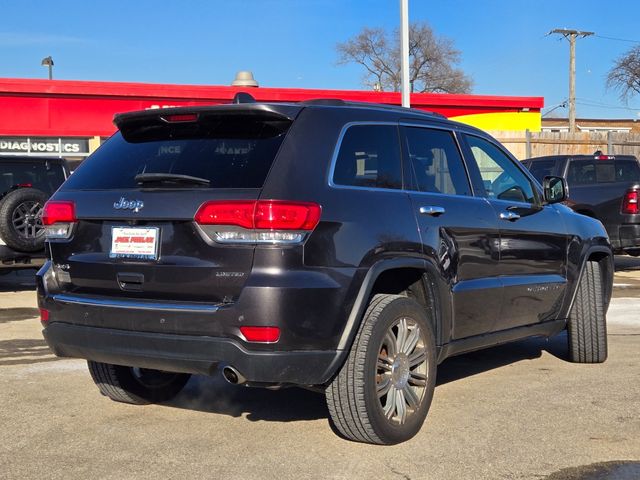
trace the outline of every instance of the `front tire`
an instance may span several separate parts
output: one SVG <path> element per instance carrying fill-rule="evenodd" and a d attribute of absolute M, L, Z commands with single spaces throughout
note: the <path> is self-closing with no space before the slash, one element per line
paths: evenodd
<path fill-rule="evenodd" d="M 578 288 L 567 326 L 568 333 L 569 355 L 570 361 L 578 363 L 603 363 L 607 357 L 607 338 L 604 293 L 602 285 L 602 274 L 600 266 L 597 262 L 587 261 Z"/>
<path fill-rule="evenodd" d="M 142 369 L 96 362 L 88 360 L 88 367 L 92 378 L 102 394 L 117 402 L 139 405 L 169 401 L 179 393 L 189 380 L 190 375 L 183 373 L 175 373 L 149 369 Z"/>
<path fill-rule="evenodd" d="M 436 371 L 435 340 L 432 327 L 423 307 L 414 300 L 398 295 L 381 294 L 374 296 L 369 305 L 346 362 L 326 391 L 326 399 L 332 422 L 340 434 L 349 440 L 378 444 L 395 444 L 408 440 L 418 433 L 425 419 L 434 394 Z"/>

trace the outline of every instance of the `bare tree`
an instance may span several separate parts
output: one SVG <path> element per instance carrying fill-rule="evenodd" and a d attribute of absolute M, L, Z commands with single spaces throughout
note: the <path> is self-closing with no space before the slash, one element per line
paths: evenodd
<path fill-rule="evenodd" d="M 607 87 L 611 87 L 620 91 L 620 98 L 626 101 L 636 94 L 640 93 L 640 46 L 636 46 L 615 61 L 614 65 L 607 75 Z"/>
<path fill-rule="evenodd" d="M 411 92 L 469 93 L 473 82 L 457 65 L 460 60 L 460 52 L 454 48 L 453 41 L 444 37 L 437 37 L 429 25 L 423 22 L 410 24 L 409 31 L 410 78 Z M 357 63 L 365 68 L 363 83 L 367 86 L 388 91 L 399 91 L 401 87 L 401 66 L 399 33 L 397 29 L 391 34 L 381 28 L 364 28 L 359 34 L 343 43 L 339 43 L 336 47 L 339 57 L 338 64 Z"/>

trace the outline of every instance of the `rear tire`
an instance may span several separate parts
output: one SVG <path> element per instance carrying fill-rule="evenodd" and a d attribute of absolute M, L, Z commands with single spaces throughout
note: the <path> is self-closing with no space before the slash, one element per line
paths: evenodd
<path fill-rule="evenodd" d="M 190 374 L 166 372 L 157 370 L 145 369 L 88 361 L 88 367 L 92 378 L 102 394 L 117 402 L 139 405 L 164 402 L 172 399 L 179 393 L 189 380 Z"/>
<path fill-rule="evenodd" d="M 602 275 L 600 266 L 597 262 L 587 261 L 578 288 L 573 306 L 570 314 L 567 328 L 568 332 L 569 355 L 570 361 L 578 363 L 603 363 L 607 357 L 607 339 L 604 294 L 602 286 Z"/>
<path fill-rule="evenodd" d="M 432 327 L 423 307 L 415 301 L 404 296 L 382 294 L 374 296 L 368 307 L 346 362 L 325 393 L 332 423 L 340 434 L 350 440 L 378 444 L 396 444 L 410 439 L 420 430 L 429 409 L 435 388 L 436 372 L 435 340 Z"/>

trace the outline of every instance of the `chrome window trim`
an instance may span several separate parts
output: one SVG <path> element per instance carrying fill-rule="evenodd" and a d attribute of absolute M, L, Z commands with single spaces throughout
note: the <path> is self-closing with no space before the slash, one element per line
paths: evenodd
<path fill-rule="evenodd" d="M 330 164 L 327 183 L 330 188 L 366 191 L 381 192 L 413 193 L 446 197 L 479 198 L 475 193 L 460 141 L 457 130 L 446 126 L 417 123 L 409 121 L 401 120 L 396 122 L 382 121 L 358 121 L 348 122 L 342 127 L 334 148 Z M 361 126 L 359 125 L 384 126 L 394 126 L 398 128 L 402 126 L 434 129 L 446 131 L 451 133 L 463 163 L 471 195 L 455 195 L 409 189 L 404 187 L 399 189 L 393 189 L 378 187 L 369 187 L 335 184 L 333 180 L 337 160 L 342 143 L 347 130 L 353 126 Z M 400 154 L 402 163 L 402 146 L 399 145 L 401 149 Z"/>
<path fill-rule="evenodd" d="M 413 190 L 405 189 L 405 191 L 413 193 L 421 193 L 439 195 L 454 197 L 476 197 L 476 196 L 468 167 L 463 152 L 462 146 L 458 137 L 458 131 L 457 129 L 439 125 L 430 125 L 410 122 L 408 121 L 400 121 L 399 126 L 407 127 L 433 129 L 450 132 L 454 140 L 454 142 L 458 150 L 466 176 L 466 180 L 469 187 L 470 195 L 449 194 L 445 194 L 433 192 L 425 192 L 418 190 Z"/>
<path fill-rule="evenodd" d="M 333 180 L 337 160 L 344 137 L 348 129 L 354 126 L 393 126 L 397 128 L 399 126 L 399 122 L 377 121 L 356 121 L 346 123 L 341 130 L 336 143 L 330 164 L 328 176 L 328 184 L 330 188 L 342 189 L 372 191 L 394 192 L 405 193 L 406 191 L 402 187 L 397 189 L 374 187 L 366 187 L 360 186 L 335 184 Z M 399 150 L 399 158 L 402 163 L 402 152 Z"/>
<path fill-rule="evenodd" d="M 481 139 L 491 144 L 506 156 L 524 175 L 530 182 L 532 189 L 535 193 L 536 197 L 536 203 L 526 203 L 526 205 L 533 205 L 544 206 L 543 199 L 543 194 L 538 188 L 539 183 L 531 173 L 525 165 L 509 152 L 505 147 L 501 145 L 492 137 L 488 137 L 478 134 L 467 132 L 460 132 L 467 136 L 473 136 Z M 468 149 L 471 149 L 470 144 Z"/>

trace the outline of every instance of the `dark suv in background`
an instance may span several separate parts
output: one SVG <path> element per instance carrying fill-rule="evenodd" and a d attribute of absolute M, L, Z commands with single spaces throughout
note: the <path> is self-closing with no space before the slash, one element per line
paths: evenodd
<path fill-rule="evenodd" d="M 604 155 L 599 151 L 591 155 L 559 155 L 532 158 L 523 162 L 540 182 L 548 175 L 560 176 L 566 179 L 569 189 L 568 198 L 566 204 L 579 213 L 600 220 L 606 228 L 615 253 L 627 253 L 634 256 L 640 255 L 640 169 L 636 156 L 620 155 Z"/>
<path fill-rule="evenodd" d="M 122 114 L 114 119 L 119 131 L 86 160 L 46 205 L 43 217 L 52 259 L 38 272 L 38 294 L 44 336 L 56 355 L 87 359 L 92 378 L 102 393 L 113 400 L 137 404 L 165 401 L 177 395 L 193 373 L 211 375 L 220 370 L 229 383 L 267 387 L 303 386 L 324 392 L 332 422 L 344 437 L 358 441 L 387 444 L 404 441 L 418 432 L 428 412 L 435 386 L 437 364 L 450 356 L 530 336 L 551 336 L 567 329 L 572 362 L 603 362 L 607 355 L 605 315 L 612 289 L 612 252 L 603 225 L 560 204 L 566 197 L 562 178 L 545 178 L 542 190 L 527 170 L 491 137 L 481 131 L 432 114 L 401 108 L 323 100 L 290 104 L 244 103 L 210 107 L 166 109 Z"/>
<path fill-rule="evenodd" d="M 64 159 L 14 156 L 0 157 L 0 271 L 20 267 L 41 266 L 46 258 L 44 247 L 45 233 L 41 218 L 44 205 L 48 198 L 56 191 L 70 174 Z"/>

